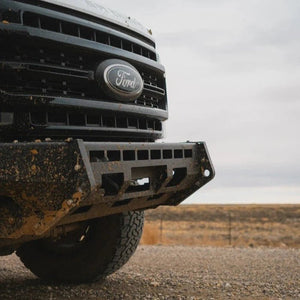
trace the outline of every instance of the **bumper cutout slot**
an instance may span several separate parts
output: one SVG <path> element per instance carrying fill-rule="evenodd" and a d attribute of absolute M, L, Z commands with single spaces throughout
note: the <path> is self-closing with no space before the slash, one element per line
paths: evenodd
<path fill-rule="evenodd" d="M 171 181 L 168 183 L 167 187 L 173 187 L 179 185 L 184 179 L 187 175 L 187 168 L 176 168 L 172 171 L 174 171 L 173 177 Z"/>
<path fill-rule="evenodd" d="M 102 177 L 102 188 L 104 188 L 105 192 L 105 196 L 109 196 L 116 195 L 118 194 L 124 181 L 124 174 L 122 173 L 115 173 L 113 174 L 103 174 Z"/>
<path fill-rule="evenodd" d="M 131 201 L 133 199 L 125 199 L 127 200 L 118 201 L 114 203 L 112 207 L 118 207 L 128 205 Z"/>
<path fill-rule="evenodd" d="M 105 155 L 104 151 L 90 151 L 90 162 L 98 162 L 105 161 Z"/>

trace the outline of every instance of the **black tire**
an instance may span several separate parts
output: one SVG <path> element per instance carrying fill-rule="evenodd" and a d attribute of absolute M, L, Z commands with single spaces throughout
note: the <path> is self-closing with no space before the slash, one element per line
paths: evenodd
<path fill-rule="evenodd" d="M 93 220 L 85 223 L 83 227 L 75 232 L 68 233 L 64 238 L 56 241 L 44 239 L 30 242 L 23 245 L 17 250 L 17 254 L 21 259 L 25 266 L 40 278 L 51 281 L 70 282 L 74 283 L 95 281 L 103 278 L 119 269 L 128 261 L 135 251 L 140 240 L 143 228 L 144 216 L 144 212 L 127 212 Z"/>

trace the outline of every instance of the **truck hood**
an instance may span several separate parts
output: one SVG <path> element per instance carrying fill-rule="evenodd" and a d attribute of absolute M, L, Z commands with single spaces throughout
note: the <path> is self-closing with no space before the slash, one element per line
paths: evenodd
<path fill-rule="evenodd" d="M 130 29 L 135 31 L 153 40 L 150 33 L 151 31 L 146 28 L 136 20 L 130 17 L 121 14 L 115 11 L 105 7 L 100 4 L 98 0 L 71 0 L 73 1 L 67 0 L 42 0 L 42 1 L 61 6 L 75 10 L 106 20 Z"/>

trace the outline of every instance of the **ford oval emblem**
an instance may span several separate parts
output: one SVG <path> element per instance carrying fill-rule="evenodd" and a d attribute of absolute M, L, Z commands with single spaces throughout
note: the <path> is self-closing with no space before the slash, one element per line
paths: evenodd
<path fill-rule="evenodd" d="M 96 77 L 101 87 L 107 95 L 117 100 L 124 101 L 133 101 L 137 99 L 141 94 L 143 90 L 144 85 L 143 80 L 141 76 L 137 70 L 133 66 L 126 62 L 121 60 L 111 59 L 112 60 L 107 60 L 100 64 L 96 72 Z"/>

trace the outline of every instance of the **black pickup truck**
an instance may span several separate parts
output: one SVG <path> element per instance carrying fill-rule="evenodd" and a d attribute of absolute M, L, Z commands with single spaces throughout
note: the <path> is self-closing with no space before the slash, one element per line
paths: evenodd
<path fill-rule="evenodd" d="M 163 205 L 177 205 L 213 178 L 214 170 L 204 142 L 170 143 L 157 143 L 156 140 L 163 138 L 164 124 L 168 117 L 165 69 L 160 63 L 151 33 L 134 20 L 123 16 L 99 5 L 97 1 L 85 0 L 68 1 L 64 0 L 43 1 L 35 0 L 0 0 L 0 255 L 8 255 L 15 251 L 27 267 L 39 277 L 49 280 L 80 282 L 100 279 L 115 271 L 125 264 L 134 252 L 141 236 L 144 218 L 143 211 Z"/>

